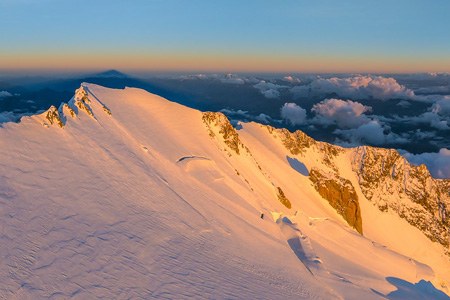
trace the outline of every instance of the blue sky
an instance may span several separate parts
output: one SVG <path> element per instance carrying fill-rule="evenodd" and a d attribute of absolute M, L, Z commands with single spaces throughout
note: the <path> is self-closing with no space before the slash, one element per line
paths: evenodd
<path fill-rule="evenodd" d="M 0 68 L 14 68 L 16 63 L 18 67 L 60 66 L 69 67 L 80 59 L 79 65 L 84 66 L 81 60 L 96 62 L 95 67 L 109 67 L 112 62 L 119 67 L 126 67 L 129 60 L 131 67 L 164 68 L 164 63 L 171 69 L 169 58 L 180 63 L 180 69 L 195 68 L 196 62 L 199 68 L 221 69 L 224 65 L 231 69 L 250 69 L 258 64 L 276 70 L 283 66 L 301 69 L 303 64 L 313 69 L 316 61 L 320 72 L 320 61 L 329 63 L 331 72 L 334 65 L 338 72 L 340 64 L 372 68 L 378 64 L 400 73 L 407 66 L 418 71 L 450 71 L 450 40 L 448 31 L 450 27 L 450 1 L 443 0 L 347 1 L 304 0 L 290 1 L 226 1 L 138 0 L 132 1 L 102 0 L 92 1 L 40 0 L 0 0 L 0 37 L 2 41 Z"/>

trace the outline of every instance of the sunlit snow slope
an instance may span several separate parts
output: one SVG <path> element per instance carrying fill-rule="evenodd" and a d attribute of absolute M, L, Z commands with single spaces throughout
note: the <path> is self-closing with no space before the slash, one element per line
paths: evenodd
<path fill-rule="evenodd" d="M 138 89 L 114 90 L 91 84 L 83 84 L 68 104 L 35 116 L 22 118 L 20 123 L 5 123 L 0 130 L 0 298 L 11 299 L 175 298 L 248 299 L 448 299 L 450 276 L 450 256 L 445 254 L 446 248 L 428 237 L 394 212 L 382 212 L 363 194 L 352 166 L 355 154 L 350 150 L 342 150 L 327 161 L 318 149 L 293 155 L 269 127 L 254 123 L 241 124 L 236 131 L 222 114 L 199 112 Z M 309 177 L 312 169 L 335 170 L 354 186 L 359 202 L 362 235 L 319 194 Z"/>

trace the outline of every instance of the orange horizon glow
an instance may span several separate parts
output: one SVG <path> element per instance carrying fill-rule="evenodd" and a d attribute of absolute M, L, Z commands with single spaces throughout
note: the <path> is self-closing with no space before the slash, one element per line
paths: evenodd
<path fill-rule="evenodd" d="M 113 69 L 140 71 L 175 71 L 232 72 L 275 72 L 332 73 L 405 73 L 428 72 L 450 72 L 450 59 L 445 60 L 439 59 L 421 59 L 413 57 L 396 58 L 392 57 L 368 57 L 356 56 L 352 57 L 335 55 L 296 55 L 238 54 L 173 53 L 132 53 L 128 54 L 110 53 L 47 53 L 19 54 L 4 53 L 0 55 L 0 69 L 17 71 L 24 70 L 90 70 Z"/>

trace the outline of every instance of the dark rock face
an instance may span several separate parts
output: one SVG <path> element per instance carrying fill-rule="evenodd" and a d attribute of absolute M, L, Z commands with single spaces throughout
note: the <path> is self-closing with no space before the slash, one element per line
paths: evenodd
<path fill-rule="evenodd" d="M 334 174 L 330 176 L 322 174 L 319 170 L 313 168 L 310 172 L 310 180 L 313 182 L 314 186 L 321 196 L 328 201 L 333 208 L 346 220 L 348 224 L 357 230 L 361 234 L 363 234 L 361 212 L 358 200 L 358 197 L 353 186 L 350 181 Z"/>

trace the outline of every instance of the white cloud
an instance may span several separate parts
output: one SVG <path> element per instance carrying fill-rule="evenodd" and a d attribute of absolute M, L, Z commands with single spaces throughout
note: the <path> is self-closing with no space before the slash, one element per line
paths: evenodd
<path fill-rule="evenodd" d="M 412 133 L 414 136 L 414 138 L 422 140 L 427 140 L 435 138 L 436 136 L 435 132 L 429 131 L 422 131 L 421 129 L 417 129 L 417 130 L 412 132 Z"/>
<path fill-rule="evenodd" d="M 410 102 L 406 100 L 402 100 L 398 102 L 397 105 L 398 106 L 403 107 L 401 108 L 406 108 L 410 106 L 411 106 L 411 102 Z"/>
<path fill-rule="evenodd" d="M 232 84 L 240 84 L 238 85 L 244 84 L 248 82 L 252 83 L 255 82 L 254 78 L 248 77 L 241 77 L 235 74 L 204 74 L 200 73 L 202 74 L 179 75 L 173 76 L 169 76 L 170 79 L 193 80 L 217 80 L 223 83 Z"/>
<path fill-rule="evenodd" d="M 428 168 L 432 176 L 436 178 L 450 178 L 450 150 L 446 148 L 442 148 L 438 153 L 432 153 L 412 154 L 407 152 L 402 154 L 409 162 L 415 165 L 425 164 Z"/>
<path fill-rule="evenodd" d="M 265 114 L 262 113 L 260 114 L 259 115 L 254 117 L 254 119 L 260 122 L 267 124 L 272 123 L 270 122 L 274 121 L 271 117 Z"/>
<path fill-rule="evenodd" d="M 440 100 L 439 100 L 432 105 L 432 107 L 431 111 L 442 116 L 446 116 L 450 117 L 450 99 L 442 99 Z"/>
<path fill-rule="evenodd" d="M 448 120 L 442 118 L 437 114 L 433 112 L 425 112 L 419 116 L 411 118 L 412 121 L 415 121 L 423 123 L 429 123 L 431 127 L 435 128 L 439 130 L 446 130 L 450 129 L 449 125 L 450 125 Z"/>
<path fill-rule="evenodd" d="M 248 113 L 248 111 L 241 110 L 225 109 L 220 110 L 220 111 L 230 117 L 239 118 L 237 119 L 244 120 L 249 120 L 259 122 L 266 124 L 272 123 L 274 122 L 278 123 L 282 121 L 276 120 L 272 118 L 268 115 L 261 113 L 258 115 L 252 115 Z"/>
<path fill-rule="evenodd" d="M 341 128 L 355 128 L 367 123 L 371 120 L 363 113 L 371 111 L 371 107 L 362 105 L 363 104 L 349 100 L 333 99 L 327 99 L 314 105 L 312 111 L 316 113 L 316 117 L 312 122 L 324 125 L 335 124 Z"/>
<path fill-rule="evenodd" d="M 261 92 L 265 97 L 271 99 L 275 99 L 280 97 L 280 92 L 278 90 L 270 89 L 271 90 L 261 91 Z"/>
<path fill-rule="evenodd" d="M 383 128 L 379 122 L 375 121 L 371 121 L 366 124 L 364 124 L 359 127 L 355 129 L 348 129 L 344 130 L 338 129 L 334 132 L 343 136 L 353 144 L 358 145 L 368 143 L 374 145 L 381 145 L 385 143 L 385 137 Z"/>
<path fill-rule="evenodd" d="M 191 80 L 212 80 L 219 81 L 225 84 L 234 84 L 238 85 L 251 84 L 256 89 L 265 97 L 271 99 L 275 99 L 280 97 L 280 90 L 289 88 L 288 86 L 276 84 L 272 82 L 260 79 L 250 76 L 242 76 L 235 74 L 230 73 L 228 74 L 200 74 L 186 75 L 171 77 L 169 77 L 174 79 Z M 292 76 L 292 80 L 294 81 L 297 79 Z"/>
<path fill-rule="evenodd" d="M 248 111 L 241 110 L 237 110 L 229 109 L 224 108 L 219 111 L 221 112 L 228 115 L 236 115 L 246 117 L 251 116 L 248 113 Z"/>
<path fill-rule="evenodd" d="M 355 101 L 336 99 L 327 99 L 314 105 L 311 111 L 315 112 L 316 116 L 308 120 L 306 116 L 306 111 L 295 103 L 285 103 L 281 109 L 281 117 L 293 125 L 309 124 L 310 126 L 319 125 L 326 126 L 334 124 L 339 128 L 332 132 L 340 137 L 335 140 L 340 144 L 347 146 L 352 146 L 368 144 L 371 145 L 400 144 L 409 143 L 409 135 L 401 136 L 391 131 L 390 127 L 386 124 L 378 120 L 378 116 L 368 116 L 363 113 L 371 111 L 371 107 L 367 106 Z"/>
<path fill-rule="evenodd" d="M 241 78 L 238 76 L 234 74 L 227 74 L 220 78 L 219 79 L 222 83 L 235 84 L 243 84 L 245 83 L 245 79 Z"/>
<path fill-rule="evenodd" d="M 428 87 L 422 87 L 415 89 L 416 94 L 417 93 L 426 94 L 450 94 L 450 86 L 432 86 Z"/>
<path fill-rule="evenodd" d="M 293 125 L 301 125 L 305 123 L 307 119 L 306 114 L 306 110 L 302 108 L 298 105 L 294 103 L 286 103 L 282 106 L 281 111 L 281 117 L 288 122 Z"/>
<path fill-rule="evenodd" d="M 349 129 L 338 129 L 333 132 L 338 134 L 345 138 L 349 143 L 349 145 L 362 145 L 366 144 L 375 145 L 382 145 L 387 143 L 402 144 L 407 143 L 410 141 L 406 138 L 398 135 L 392 132 L 389 132 L 389 127 L 385 127 L 377 120 L 372 120 L 367 123 L 363 124 L 357 128 Z"/>
<path fill-rule="evenodd" d="M 441 101 L 450 101 L 450 96 L 448 95 L 416 95 L 413 100 L 421 101 L 424 102 L 433 103 Z"/>
<path fill-rule="evenodd" d="M 426 74 L 432 77 L 445 77 L 450 76 L 450 73 L 446 72 L 430 72 L 426 73 Z"/>
<path fill-rule="evenodd" d="M 271 82 L 266 82 L 265 80 L 261 80 L 256 84 L 253 87 L 257 89 L 267 98 L 272 99 L 279 98 L 280 94 L 279 90 L 287 88 L 287 86 L 286 86 L 275 84 Z"/>
<path fill-rule="evenodd" d="M 406 116 L 404 117 L 396 116 L 392 119 L 388 118 L 383 118 L 387 121 L 395 121 L 402 122 L 408 124 L 427 124 L 430 126 L 439 130 L 450 130 L 450 100 L 446 99 L 441 99 L 433 104 L 428 111 L 417 116 Z"/>
<path fill-rule="evenodd" d="M 0 112 L 0 124 L 2 123 L 11 122 L 15 122 L 19 121 L 21 117 L 30 115 L 32 113 L 17 113 L 10 111 L 2 111 L 4 112 Z"/>
<path fill-rule="evenodd" d="M 334 93 L 341 97 L 355 99 L 370 99 L 372 98 L 381 100 L 396 99 L 412 99 L 416 97 L 413 91 L 400 84 L 393 78 L 388 78 L 380 76 L 365 76 L 359 75 L 357 76 L 342 78 L 334 77 L 326 79 L 322 78 L 318 78 L 306 85 L 297 86 L 292 88 L 291 91 L 296 97 L 303 97 L 326 96 Z"/>
<path fill-rule="evenodd" d="M 190 74 L 188 75 L 174 75 L 168 76 L 169 79 L 173 79 L 190 80 L 196 80 L 194 79 L 200 80 L 211 79 L 213 75 L 214 76 L 217 76 L 213 74 Z M 164 75 L 163 78 L 165 78 Z"/>
<path fill-rule="evenodd" d="M 299 78 L 289 75 L 284 77 L 283 76 L 283 80 L 291 83 L 301 83 L 301 80 Z"/>
<path fill-rule="evenodd" d="M 10 92 L 6 91 L 0 91 L 0 98 L 4 98 L 13 96 Z"/>

